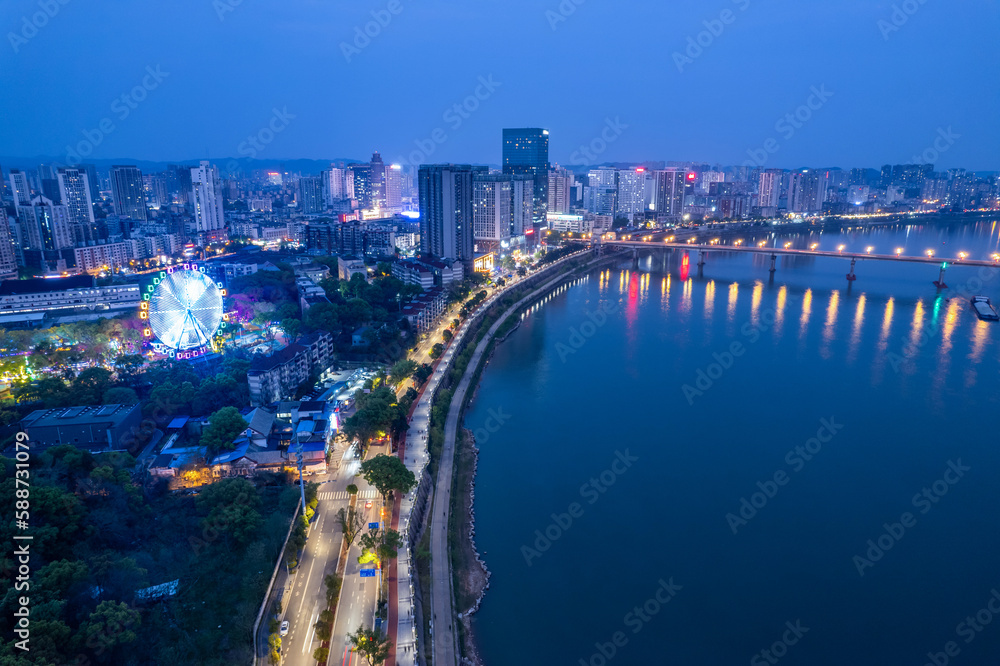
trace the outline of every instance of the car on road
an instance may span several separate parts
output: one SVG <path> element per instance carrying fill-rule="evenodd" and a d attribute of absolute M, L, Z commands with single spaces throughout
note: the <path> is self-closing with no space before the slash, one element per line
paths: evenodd
<path fill-rule="evenodd" d="M 281 623 L 280 628 L 280 636 L 284 637 L 288 634 L 289 630 L 289 622 L 290 621 L 286 620 Z"/>
<path fill-rule="evenodd" d="M 373 504 L 372 500 L 368 500 L 367 502 L 366 500 L 365 508 L 368 509 L 372 508 Z"/>

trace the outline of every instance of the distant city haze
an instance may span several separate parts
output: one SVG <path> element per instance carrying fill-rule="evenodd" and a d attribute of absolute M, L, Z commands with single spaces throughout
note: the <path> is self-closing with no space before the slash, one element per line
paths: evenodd
<path fill-rule="evenodd" d="M 543 127 L 551 131 L 550 161 L 568 167 L 614 162 L 687 161 L 772 168 L 869 167 L 910 163 L 932 149 L 937 170 L 956 167 L 995 172 L 1000 151 L 1000 102 L 995 83 L 1000 73 L 1000 4 L 990 0 L 947 3 L 940 0 L 808 2 L 744 0 L 681 3 L 574 0 L 459 2 L 368 1 L 359 3 L 196 1 L 145 3 L 10 0 L 4 4 L 0 69 L 6 94 L 0 100 L 0 157 L 35 158 L 72 165 L 73 150 L 82 160 L 177 161 L 209 159 L 223 167 L 228 159 L 365 159 L 378 149 L 388 164 L 422 155 L 424 163 L 500 164 L 502 128 Z M 956 138 L 941 150 L 941 132 Z"/>

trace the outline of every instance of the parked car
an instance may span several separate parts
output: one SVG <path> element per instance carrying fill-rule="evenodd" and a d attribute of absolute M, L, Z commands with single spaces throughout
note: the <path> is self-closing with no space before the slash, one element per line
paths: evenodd
<path fill-rule="evenodd" d="M 280 636 L 284 637 L 288 634 L 289 630 L 289 622 L 290 621 L 286 620 L 281 623 L 280 628 Z"/>

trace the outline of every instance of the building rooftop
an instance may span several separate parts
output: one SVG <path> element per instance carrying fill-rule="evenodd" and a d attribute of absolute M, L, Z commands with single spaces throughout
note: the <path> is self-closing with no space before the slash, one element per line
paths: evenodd
<path fill-rule="evenodd" d="M 41 410 L 36 410 L 24 418 L 22 422 L 25 427 L 47 427 L 76 424 L 97 423 L 108 423 L 115 427 L 123 422 L 132 412 L 139 409 L 138 404 L 129 405 L 115 404 L 95 406 L 80 406 Z"/>
<path fill-rule="evenodd" d="M 74 276 L 54 278 L 34 278 L 22 280 L 3 280 L 0 284 L 0 297 L 7 296 L 45 293 L 75 289 L 91 289 L 96 287 L 96 279 L 88 275 L 74 275 Z"/>

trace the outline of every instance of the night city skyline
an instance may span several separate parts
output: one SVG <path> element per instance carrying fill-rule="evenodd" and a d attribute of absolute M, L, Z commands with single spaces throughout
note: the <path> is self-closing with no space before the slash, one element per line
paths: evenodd
<path fill-rule="evenodd" d="M 0 604 L 0 666 L 490 666 L 675 664 L 679 666 L 980 666 L 1000 656 L 1000 452 L 996 419 L 1000 390 L 1000 0 L 681 1 L 471 0 L 175 0 L 0 0 Z"/>

